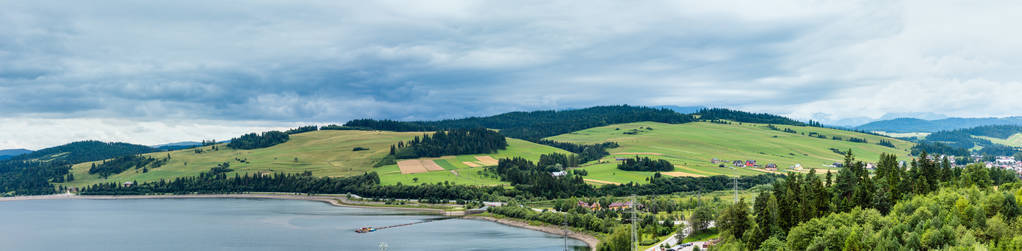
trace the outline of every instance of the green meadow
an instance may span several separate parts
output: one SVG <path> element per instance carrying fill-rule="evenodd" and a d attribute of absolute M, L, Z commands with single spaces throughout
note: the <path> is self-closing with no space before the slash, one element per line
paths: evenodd
<path fill-rule="evenodd" d="M 490 156 L 494 158 L 521 157 L 537 160 L 541 154 L 556 152 L 568 153 L 560 149 L 516 139 L 508 138 L 509 148 L 494 154 L 461 155 L 434 161 L 448 170 L 416 174 L 401 174 L 396 164 L 375 168 L 371 166 L 389 153 L 389 146 L 399 141 L 406 141 L 423 134 L 419 132 L 362 131 L 352 130 L 323 130 L 292 135 L 288 142 L 266 148 L 247 150 L 234 150 L 220 144 L 215 152 L 210 146 L 202 147 L 203 152 L 197 153 L 192 149 L 145 154 L 157 158 L 172 157 L 168 163 L 158 168 L 152 168 L 145 174 L 142 170 L 130 169 L 105 179 L 87 173 L 92 164 L 101 162 L 91 162 L 74 165 L 72 171 L 76 180 L 58 185 L 81 187 L 103 182 L 115 182 L 122 183 L 128 181 L 146 182 L 181 177 L 196 176 L 223 162 L 228 162 L 234 171 L 227 174 L 284 173 L 299 173 L 309 171 L 316 176 L 342 177 L 362 174 L 371 171 L 379 172 L 383 184 L 412 184 L 426 182 L 434 183 L 446 181 L 469 185 L 489 185 L 502 184 L 497 179 L 480 175 L 481 167 L 470 167 L 462 162 L 479 162 L 473 156 Z M 364 151 L 352 151 L 354 147 L 370 148 Z"/>
<path fill-rule="evenodd" d="M 758 165 L 776 164 L 781 171 L 798 163 L 804 168 L 803 173 L 813 167 L 820 173 L 836 169 L 825 166 L 837 162 L 843 162 L 843 156 L 830 149 L 844 151 L 851 149 L 859 161 L 876 162 L 881 153 L 892 153 L 903 159 L 907 158 L 911 142 L 867 134 L 826 128 L 777 125 L 778 130 L 769 129 L 766 124 L 739 123 L 723 124 L 704 122 L 680 124 L 669 124 L 650 122 L 639 122 L 598 127 L 547 138 L 551 140 L 587 144 L 611 141 L 620 143 L 620 148 L 611 149 L 610 153 L 655 153 L 663 155 L 641 155 L 668 160 L 676 166 L 674 172 L 695 176 L 726 175 L 754 175 L 763 173 L 762 169 L 742 168 L 731 168 L 730 161 L 722 168 L 710 161 L 714 158 L 731 161 L 738 160 L 756 160 Z M 623 171 L 616 169 L 616 158 L 629 158 L 635 155 L 612 155 L 602 159 L 600 163 L 589 163 L 583 167 L 589 172 L 588 179 L 619 183 L 642 182 L 654 173 L 648 172 Z M 896 148 L 877 145 L 881 139 L 890 140 Z M 847 141 L 849 137 L 865 138 L 869 143 L 858 143 Z M 809 137 L 810 132 L 821 134 L 826 138 Z M 845 140 L 832 140 L 831 136 L 838 136 Z M 797 133 L 784 132 L 785 127 Z"/>
<path fill-rule="evenodd" d="M 973 137 L 985 139 L 991 141 L 992 143 L 1016 147 L 1022 147 L 1022 133 L 1017 133 L 1006 139 L 997 138 L 984 136 L 973 136 Z"/>
<path fill-rule="evenodd" d="M 213 151 L 211 146 L 201 147 L 203 153 L 197 153 L 192 149 L 145 154 L 158 158 L 165 158 L 168 154 L 172 157 L 166 165 L 150 169 L 148 173 L 142 173 L 142 170 L 131 169 L 104 179 L 96 175 L 89 175 L 88 170 L 94 162 L 82 163 L 73 166 L 72 172 L 75 176 L 75 181 L 61 184 L 67 186 L 84 186 L 102 182 L 116 182 L 135 181 L 142 182 L 198 175 L 223 162 L 228 162 L 234 173 L 246 174 L 283 172 L 288 173 L 298 173 L 309 171 L 318 176 L 330 176 L 334 177 L 358 175 L 371 170 L 374 163 L 388 154 L 390 145 L 403 140 L 408 140 L 423 133 L 413 132 L 362 131 L 348 130 L 344 131 L 332 130 L 324 130 L 291 135 L 291 139 L 287 142 L 266 148 L 247 150 L 236 150 L 228 148 L 222 144 L 218 145 L 219 150 Z M 352 151 L 354 147 L 370 148 L 364 151 Z"/>

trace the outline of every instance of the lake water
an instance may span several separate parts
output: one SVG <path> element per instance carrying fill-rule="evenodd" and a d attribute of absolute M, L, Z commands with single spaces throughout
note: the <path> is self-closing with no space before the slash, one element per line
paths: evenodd
<path fill-rule="evenodd" d="M 386 243 L 388 250 L 563 250 L 563 240 L 560 236 L 502 225 L 486 221 L 455 219 L 435 221 L 363 234 L 353 232 L 357 227 L 394 225 L 433 219 L 437 216 L 411 214 L 407 211 L 337 207 L 320 202 L 287 200 L 253 199 L 140 199 L 136 200 L 49 200 L 0 202 L 0 250 L 380 250 L 380 243 Z M 584 243 L 569 238 L 567 243 L 575 248 L 585 247 Z"/>

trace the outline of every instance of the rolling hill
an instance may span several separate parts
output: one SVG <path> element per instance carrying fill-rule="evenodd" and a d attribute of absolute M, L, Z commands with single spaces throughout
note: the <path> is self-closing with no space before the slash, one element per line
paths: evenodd
<path fill-rule="evenodd" d="M 495 158 L 519 156 L 537 160 L 540 154 L 555 152 L 567 153 L 562 150 L 521 140 L 509 139 L 507 149 L 494 154 L 461 155 L 442 158 L 434 161 L 446 171 L 410 174 L 401 174 L 396 164 L 373 168 L 374 163 L 387 155 L 390 145 L 400 141 L 406 141 L 423 134 L 419 132 L 404 132 L 345 130 L 321 130 L 290 135 L 290 141 L 269 147 L 247 150 L 235 150 L 218 143 L 216 150 L 211 146 L 166 152 L 157 152 L 144 154 L 156 158 L 171 157 L 165 165 L 155 168 L 149 168 L 147 173 L 137 169 L 131 169 L 104 179 L 88 173 L 90 167 L 103 161 L 84 162 L 74 165 L 71 171 L 77 179 L 60 185 L 78 187 L 104 182 L 150 181 L 195 176 L 227 161 L 233 171 L 228 175 L 250 173 L 301 173 L 309 170 L 314 176 L 325 176 L 338 177 L 358 175 L 372 171 L 378 172 L 384 184 L 427 182 L 433 183 L 447 181 L 463 184 L 474 184 L 487 185 L 500 183 L 496 178 L 480 176 L 477 171 L 482 167 L 470 167 L 462 162 L 477 161 L 474 156 L 491 156 Z M 353 151 L 357 146 L 368 150 Z M 448 170 L 457 170 L 456 174 Z"/>
<path fill-rule="evenodd" d="M 590 163 L 583 168 L 589 171 L 588 178 L 597 182 L 610 183 L 624 183 L 634 181 L 642 181 L 653 174 L 652 172 L 634 172 L 618 170 L 616 158 L 631 157 L 637 155 L 666 159 L 675 165 L 675 172 L 668 174 L 678 176 L 753 175 L 763 173 L 762 169 L 739 168 L 731 169 L 731 163 L 725 163 L 723 169 L 710 161 L 714 158 L 725 160 L 756 160 L 759 165 L 774 163 L 781 169 L 800 163 L 803 167 L 820 169 L 818 173 L 835 169 L 824 165 L 843 161 L 843 156 L 835 151 L 851 149 L 858 159 L 867 162 L 877 162 L 880 153 L 892 153 L 904 159 L 913 143 L 885 137 L 827 128 L 783 125 L 775 125 L 777 131 L 764 124 L 742 123 L 727 124 L 704 122 L 680 124 L 669 124 L 649 122 L 610 125 L 588 129 L 547 138 L 558 141 L 589 144 L 608 141 L 619 142 L 620 148 L 611 149 L 611 153 L 624 153 L 606 157 L 599 163 Z M 896 148 L 878 145 L 879 140 L 889 140 Z M 864 139 L 869 143 L 859 143 L 847 141 L 852 137 Z M 784 132 L 787 128 L 797 133 Z M 843 140 L 833 140 L 834 135 Z"/>
<path fill-rule="evenodd" d="M 762 169 L 720 167 L 709 161 L 714 158 L 726 160 L 755 160 L 762 165 L 773 163 L 784 169 L 795 164 L 822 170 L 833 169 L 825 166 L 843 160 L 843 156 L 835 151 L 852 150 L 860 160 L 875 162 L 882 151 L 905 157 L 913 143 L 880 136 L 826 128 L 788 125 L 773 125 L 750 123 L 695 122 L 682 124 L 673 124 L 654 122 L 634 122 L 587 129 L 546 138 L 562 142 L 590 144 L 612 141 L 619 143 L 621 147 L 609 149 L 611 153 L 618 153 L 581 166 L 590 173 L 587 177 L 594 184 L 641 182 L 654 174 L 650 172 L 617 171 L 615 158 L 639 155 L 665 159 L 676 165 L 676 170 L 666 174 L 677 176 L 756 175 L 766 172 Z M 374 163 L 386 156 L 390 145 L 400 141 L 406 141 L 423 133 L 355 130 L 322 130 L 291 135 L 291 140 L 271 147 L 247 150 L 230 149 L 221 144 L 214 151 L 212 146 L 166 152 L 157 152 L 145 154 L 157 158 L 171 157 L 165 165 L 147 170 L 131 169 L 105 179 L 87 173 L 92 164 L 102 161 L 87 162 L 74 165 L 72 171 L 76 180 L 58 185 L 78 187 L 103 182 L 149 181 L 195 176 L 227 161 L 234 173 L 295 173 L 310 172 L 315 176 L 339 177 L 356 175 L 371 171 L 378 172 L 383 185 L 449 182 L 467 185 L 488 185 L 505 184 L 493 175 L 481 172 L 486 164 L 476 157 L 490 157 L 496 159 L 508 157 L 523 157 L 536 161 L 542 153 L 569 153 L 561 149 L 518 139 L 508 138 L 508 148 L 492 154 L 474 154 L 418 159 L 424 163 L 434 163 L 443 170 L 415 173 L 403 173 L 397 164 L 373 168 Z M 895 148 L 878 145 L 879 140 L 890 140 Z M 866 139 L 868 143 L 848 142 L 851 137 Z M 355 147 L 368 148 L 364 151 L 353 151 Z"/>
<path fill-rule="evenodd" d="M 12 157 L 11 160 L 24 160 L 53 161 L 57 160 L 64 161 L 71 163 L 76 163 L 101 160 L 126 155 L 147 153 L 159 151 L 157 149 L 146 146 L 119 142 L 104 142 L 91 140 L 75 142 L 59 146 L 47 148 L 25 154 Z"/>
<path fill-rule="evenodd" d="M 33 151 L 25 149 L 3 149 L 5 150 L 0 150 L 0 160 L 3 160 L 11 158 L 16 156 L 26 154 L 34 152 Z"/>

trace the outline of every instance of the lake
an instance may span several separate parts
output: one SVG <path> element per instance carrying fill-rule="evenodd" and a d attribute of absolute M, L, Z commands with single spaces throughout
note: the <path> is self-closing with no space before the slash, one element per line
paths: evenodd
<path fill-rule="evenodd" d="M 354 229 L 365 226 L 382 226 L 416 222 L 438 218 L 431 215 L 419 215 L 409 211 L 339 207 L 320 202 L 289 200 L 255 199 L 138 199 L 134 200 L 45 200 L 0 202 L 0 250 L 380 250 L 381 243 L 386 243 L 387 250 L 563 250 L 564 240 L 558 235 L 511 227 L 487 221 L 456 219 L 441 220 L 382 230 L 365 234 L 354 233 Z M 569 238 L 567 243 L 574 248 L 585 248 L 585 243 Z"/>

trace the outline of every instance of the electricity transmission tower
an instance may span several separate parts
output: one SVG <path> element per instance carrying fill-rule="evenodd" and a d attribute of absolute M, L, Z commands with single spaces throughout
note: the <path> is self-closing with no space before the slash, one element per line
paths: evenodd
<path fill-rule="evenodd" d="M 632 244 L 633 250 L 637 251 L 639 242 L 637 232 L 637 218 L 635 194 L 631 194 L 631 209 L 632 213 L 631 218 L 632 242 Z"/>
<path fill-rule="evenodd" d="M 563 239 L 564 237 L 564 251 L 568 251 L 567 239 L 568 231 L 568 227 L 567 223 L 568 219 L 568 211 L 564 212 L 564 219 L 562 224 L 564 232 Z"/>

